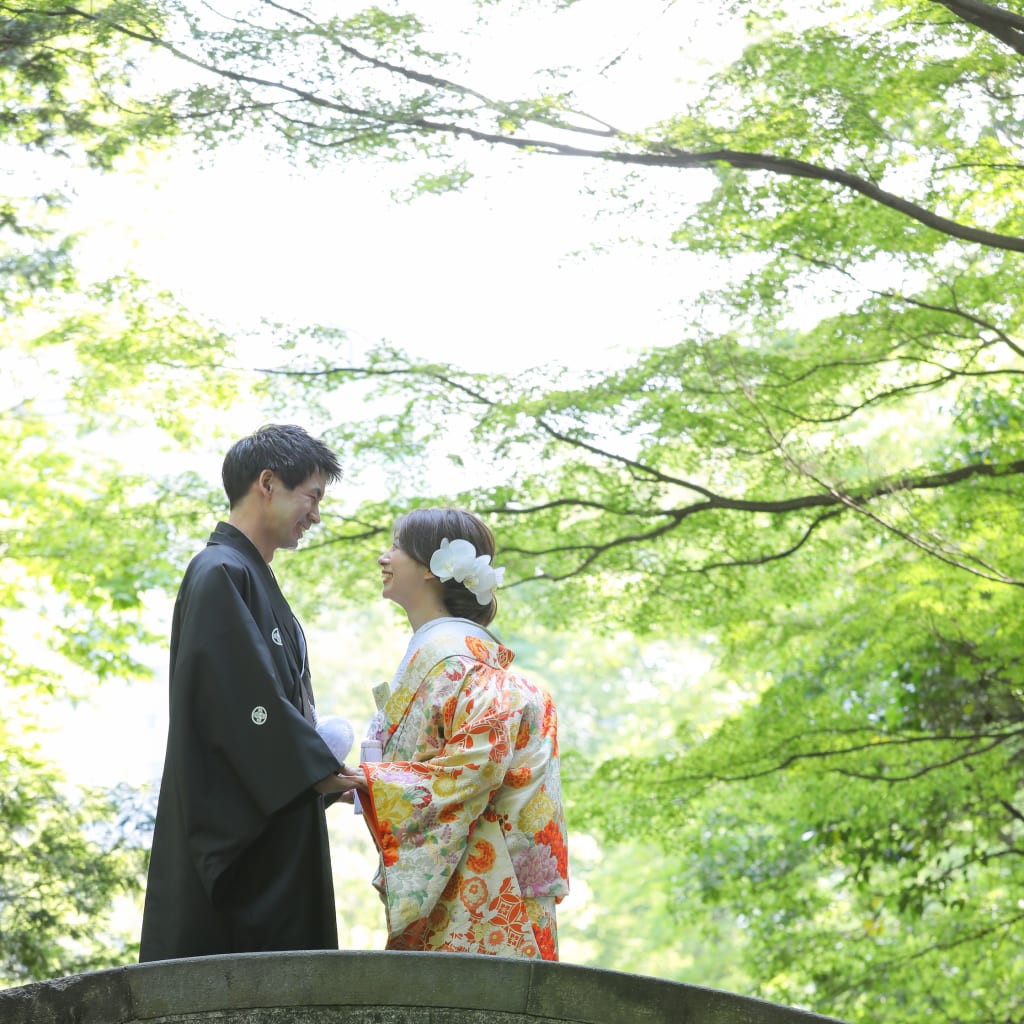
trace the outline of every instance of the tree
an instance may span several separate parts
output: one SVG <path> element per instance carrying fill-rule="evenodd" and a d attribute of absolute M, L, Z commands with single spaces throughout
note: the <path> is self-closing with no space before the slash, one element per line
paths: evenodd
<path fill-rule="evenodd" d="M 0 915 L 0 983 L 12 985 L 78 971 L 110 967 L 122 961 L 135 936 L 125 936 L 116 921 L 119 903 L 134 892 L 144 865 L 147 829 L 132 793 L 71 792 L 54 781 L 51 768 L 41 759 L 33 756 L 3 728 L 5 755 L 0 764 L 3 791 L 0 812 L 4 825 L 0 846 Z"/>
<path fill-rule="evenodd" d="M 273 379 L 285 407 L 340 408 L 343 387 L 376 397 L 381 414 L 337 425 L 332 436 L 358 466 L 379 457 L 392 491 L 332 524 L 331 591 L 365 592 L 360 555 L 380 546 L 396 508 L 448 499 L 486 512 L 501 538 L 520 620 L 608 624 L 671 640 L 698 636 L 717 653 L 709 685 L 733 681 L 745 698 L 733 715 L 699 729 L 687 721 L 649 757 L 597 765 L 593 802 L 581 795 L 573 812 L 595 829 L 664 841 L 679 904 L 737 924 L 743 965 L 756 993 L 846 1016 L 912 1021 L 937 1008 L 959 1022 L 1019 1016 L 1021 960 L 1014 935 L 1020 885 L 1022 692 L 1017 608 L 1024 571 L 1017 526 L 1023 461 L 1020 404 L 1020 129 L 1015 96 L 1022 17 L 985 2 L 876 1 L 786 13 L 782 5 L 730 4 L 748 39 L 733 61 L 707 77 L 677 114 L 620 129 L 547 74 L 534 93 L 499 99 L 473 84 L 471 62 L 445 53 L 421 16 L 372 9 L 342 16 L 267 2 L 230 19 L 178 5 L 166 29 L 119 24 L 122 34 L 174 55 L 198 75 L 167 102 L 203 143 L 261 131 L 298 159 L 437 156 L 436 170 L 418 180 L 420 189 L 467 187 L 466 141 L 536 159 L 568 159 L 593 166 L 587 184 L 624 217 L 647 208 L 663 216 L 660 244 L 688 252 L 705 279 L 679 343 L 643 353 L 631 368 L 574 380 L 545 371 L 507 381 L 415 361 L 383 346 L 358 364 L 338 365 L 329 331 L 299 331 Z M 94 15 L 73 10 L 85 32 Z"/>
<path fill-rule="evenodd" d="M 630 168 L 711 169 L 717 183 L 671 240 L 728 271 L 726 285 L 705 292 L 684 343 L 646 355 L 631 370 L 582 387 L 548 390 L 533 406 L 516 400 L 537 384 L 526 379 L 499 391 L 441 368 L 418 371 L 387 350 L 362 367 L 335 367 L 330 350 L 292 371 L 333 381 L 349 376 L 391 378 L 434 411 L 473 413 L 492 427 L 500 452 L 526 446 L 547 456 L 571 449 L 572 466 L 561 479 L 545 473 L 515 479 L 518 495 L 566 497 L 609 478 L 638 496 L 639 516 L 614 493 L 603 503 L 631 529 L 587 538 L 574 553 L 551 551 L 545 576 L 557 579 L 595 563 L 621 573 L 647 534 L 655 545 L 685 530 L 693 550 L 711 557 L 680 560 L 680 569 L 779 559 L 837 519 L 876 516 L 876 527 L 980 576 L 1015 586 L 1019 567 L 988 564 L 984 552 L 951 548 L 917 530 L 910 516 L 921 500 L 954 487 L 976 491 L 1024 469 L 1012 442 L 1012 389 L 1018 372 L 1017 309 L 1005 298 L 1020 242 L 1015 205 L 1012 130 L 999 115 L 1018 56 L 1004 41 L 1015 20 L 1001 8 L 927 2 L 905 8 L 865 3 L 833 26 L 827 12 L 792 29 L 778 11 L 747 17 L 754 39 L 737 62 L 712 78 L 692 108 L 643 132 L 626 132 L 574 110 L 567 92 L 532 101 L 496 100 L 433 72 L 459 63 L 418 43 L 425 26 L 416 16 L 390 17 L 377 10 L 331 19 L 265 1 L 249 15 L 212 24 L 186 6 L 177 9 L 181 27 L 167 38 L 123 26 L 202 70 L 204 85 L 178 94 L 178 115 L 210 125 L 209 134 L 272 129 L 290 151 L 309 158 L 337 149 L 402 157 L 461 138 L 543 154 L 579 157 Z M 908 411 L 979 418 L 980 436 L 956 434 L 954 451 L 926 438 L 864 440 L 865 430 Z M 756 530 L 738 538 L 726 524 L 758 518 L 778 525 L 776 543 L 763 545 Z M 633 442 L 611 454 L 589 439 L 625 435 Z M 580 506 L 571 513 L 588 526 L 601 518 Z M 433 414 L 423 436 L 432 441 L 441 431 Z M 802 300 L 811 293 L 822 315 L 816 317 Z M 729 537 L 729 556 L 715 537 Z M 906 183 L 910 198 L 891 190 Z"/>
<path fill-rule="evenodd" d="M 0 302 L 6 314 L 22 309 L 50 290 L 69 290 L 75 271 L 72 255 L 73 240 L 60 230 L 59 215 L 69 202 L 65 171 L 70 163 L 108 171 L 125 152 L 142 144 L 154 144 L 173 132 L 173 123 L 155 95 L 143 111 L 129 112 L 127 101 L 136 77 L 134 62 L 140 52 L 122 30 L 144 24 L 150 31 L 162 24 L 157 6 L 139 3 L 91 5 L 93 20 L 86 27 L 74 10 L 46 3 L 27 3 L 0 7 L 0 142 L 10 180 L 0 213 Z"/>
<path fill-rule="evenodd" d="M 492 99 L 461 76 L 459 60 L 431 53 L 418 20 L 371 13 L 329 19 L 268 3 L 224 30 L 195 25 L 199 49 L 168 43 L 219 83 L 189 98 L 188 112 L 277 133 L 283 145 L 312 160 L 349 152 L 457 154 L 459 140 L 599 164 L 624 202 L 670 204 L 659 192 L 666 173 L 710 172 L 712 183 L 675 218 L 670 238 L 720 275 L 701 295 L 681 343 L 646 353 L 628 370 L 579 381 L 492 380 L 380 350 L 361 365 L 338 366 L 328 347 L 288 366 L 294 382 L 329 403 L 345 381 L 374 381 L 389 410 L 379 420 L 338 433 L 360 461 L 379 451 L 395 473 L 396 494 L 337 529 L 338 550 L 386 533 L 389 508 L 444 497 L 482 509 L 496 525 L 517 586 L 529 591 L 529 614 L 582 621 L 589 616 L 666 636 L 697 631 L 714 640 L 720 664 L 749 694 L 743 710 L 705 736 L 682 725 L 675 745 L 625 770 L 613 761 L 599 768 L 589 820 L 610 833 L 650 833 L 678 852 L 680 901 L 734 914 L 746 938 L 744 959 L 760 993 L 861 1019 L 884 1004 L 887 1019 L 914 1020 L 939 1005 L 956 1020 L 1014 1017 L 1022 963 L 1013 938 L 1020 881 L 1022 695 L 1015 610 L 1024 573 L 1015 529 L 1023 464 L 1017 386 L 1021 371 L 1019 127 L 1013 116 L 1020 16 L 989 4 L 863 4 L 803 13 L 797 25 L 779 9 L 733 5 L 751 40 L 736 61 L 710 77 L 688 109 L 641 130 L 619 129 L 563 91 L 528 99 Z M 463 487 L 408 491 L 409 467 L 441 452 L 466 469 Z M 464 185 L 467 172 L 455 161 L 420 186 Z"/>

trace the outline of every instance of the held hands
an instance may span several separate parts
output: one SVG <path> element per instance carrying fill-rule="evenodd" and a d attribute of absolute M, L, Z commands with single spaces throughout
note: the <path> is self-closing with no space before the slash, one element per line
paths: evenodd
<path fill-rule="evenodd" d="M 327 776 L 315 785 L 315 789 L 322 794 L 341 794 L 338 798 L 341 802 L 352 803 L 354 792 L 358 789 L 364 793 L 368 792 L 366 780 L 362 772 L 357 769 L 350 768 L 342 764 L 338 772 Z"/>

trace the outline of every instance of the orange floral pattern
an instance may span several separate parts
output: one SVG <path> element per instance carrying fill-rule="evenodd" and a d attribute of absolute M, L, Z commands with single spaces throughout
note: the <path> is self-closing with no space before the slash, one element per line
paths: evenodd
<path fill-rule="evenodd" d="M 563 830 L 556 827 L 555 823 L 551 822 L 535 834 L 535 838 L 538 844 L 542 843 L 547 845 L 551 850 L 556 860 L 560 874 L 567 875 L 568 867 L 568 851 Z"/>
<path fill-rule="evenodd" d="M 364 801 L 365 817 L 382 857 L 375 883 L 384 897 L 388 921 L 388 948 L 469 952 L 558 960 L 555 906 L 568 894 L 568 854 L 557 753 L 557 716 L 550 696 L 519 675 L 507 671 L 515 655 L 485 632 L 463 620 L 439 620 L 415 653 L 386 706 L 384 761 L 362 764 L 372 799 Z"/>
<path fill-rule="evenodd" d="M 531 737 L 531 731 L 528 723 L 523 723 L 517 733 L 515 747 L 517 751 L 524 749 L 529 744 Z"/>
<path fill-rule="evenodd" d="M 382 832 L 380 840 L 380 847 L 383 863 L 387 866 L 394 865 L 398 860 L 398 842 L 392 834 L 390 823 L 384 822 L 382 826 Z"/>
<path fill-rule="evenodd" d="M 496 858 L 494 847 L 485 840 L 479 840 L 472 845 L 474 852 L 466 858 L 466 863 L 470 870 L 479 875 L 484 876 L 494 865 Z"/>
<path fill-rule="evenodd" d="M 506 775 L 506 784 L 516 788 L 521 788 L 529 784 L 532 777 L 532 770 L 528 765 L 524 767 L 510 770 Z"/>

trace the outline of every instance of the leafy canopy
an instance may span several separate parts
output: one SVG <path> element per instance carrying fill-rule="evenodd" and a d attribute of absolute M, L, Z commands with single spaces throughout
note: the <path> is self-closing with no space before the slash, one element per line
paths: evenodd
<path fill-rule="evenodd" d="M 1024 251 L 1016 91 L 1024 23 L 1014 10 L 972 0 L 824 3 L 805 9 L 736 0 L 688 29 L 710 43 L 716 18 L 744 28 L 746 41 L 667 117 L 662 111 L 623 127 L 589 104 L 571 67 L 545 68 L 510 89 L 492 89 L 472 56 L 473 33 L 511 6 L 470 7 L 465 46 L 448 46 L 426 6 L 389 5 L 358 10 L 260 3 L 225 16 L 187 4 L 168 5 L 166 21 L 136 24 L 120 9 L 62 12 L 81 33 L 109 32 L 176 58 L 192 76 L 154 106 L 207 146 L 256 132 L 299 162 L 431 159 L 421 189 L 472 188 L 471 143 L 516 160 L 572 160 L 587 169 L 581 182 L 629 237 L 650 210 L 640 242 L 687 254 L 701 277 L 675 344 L 642 349 L 628 369 L 572 376 L 550 366 L 512 379 L 410 358 L 387 344 L 342 365 L 332 332 L 296 327 L 267 383 L 272 410 L 316 409 L 356 477 L 384 481 L 373 498 L 328 520 L 315 565 L 292 563 L 313 594 L 364 596 L 376 585 L 364 569 L 402 508 L 445 500 L 477 509 L 494 525 L 509 574 L 501 619 L 512 632 L 537 622 L 619 630 L 712 653 L 702 685 L 734 697 L 722 713 L 699 717 L 685 701 L 671 704 L 672 731 L 648 746 L 588 750 L 574 765 L 594 783 L 573 789 L 573 822 L 607 840 L 638 841 L 637 887 L 649 880 L 686 927 L 724 934 L 752 993 L 856 1020 L 916 1021 L 931 1013 L 974 1023 L 1020 1016 L 1021 762 L 1020 590 L 1024 576 L 1018 528 L 1022 470 L 1019 254 Z M 613 77 L 628 64 L 629 46 L 602 71 Z M 672 937 L 652 928 L 651 948 Z"/>

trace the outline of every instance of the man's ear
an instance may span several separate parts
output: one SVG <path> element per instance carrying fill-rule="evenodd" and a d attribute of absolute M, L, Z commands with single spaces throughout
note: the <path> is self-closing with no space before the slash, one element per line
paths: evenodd
<path fill-rule="evenodd" d="M 263 495 L 269 497 L 273 491 L 274 474 L 272 470 L 268 469 L 263 469 L 258 478 L 258 482 L 259 488 Z"/>

